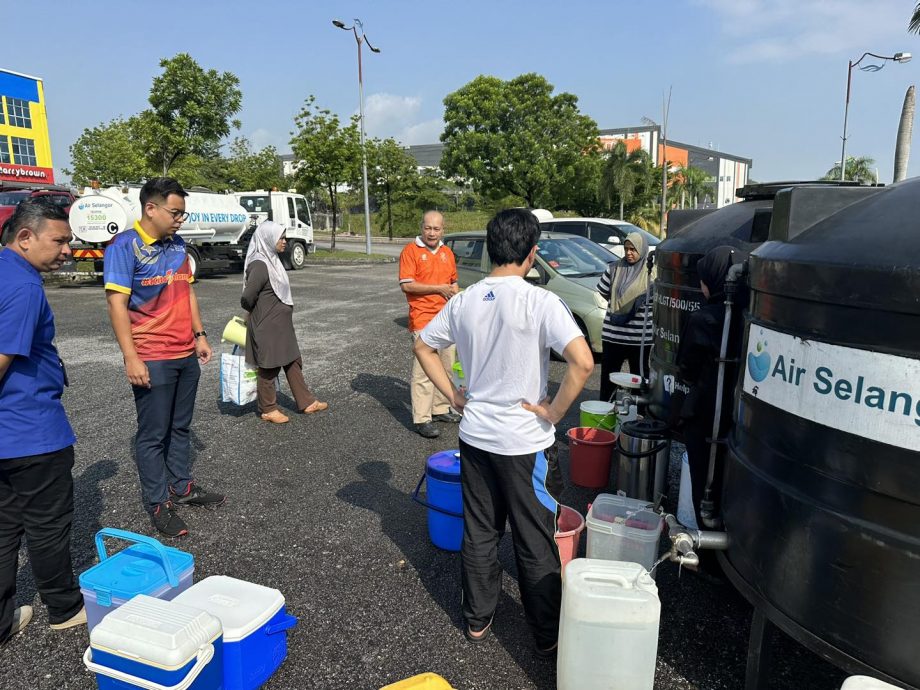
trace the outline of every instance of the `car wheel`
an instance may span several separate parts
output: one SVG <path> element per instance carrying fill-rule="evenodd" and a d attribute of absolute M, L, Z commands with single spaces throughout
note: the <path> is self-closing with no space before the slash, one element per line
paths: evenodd
<path fill-rule="evenodd" d="M 299 270 L 303 269 L 306 263 L 307 250 L 303 243 L 299 241 L 294 241 L 289 250 L 289 260 L 292 270 Z"/>
<path fill-rule="evenodd" d="M 200 253 L 193 245 L 186 245 L 187 257 L 188 258 L 190 271 L 194 279 L 198 279 L 200 271 Z"/>

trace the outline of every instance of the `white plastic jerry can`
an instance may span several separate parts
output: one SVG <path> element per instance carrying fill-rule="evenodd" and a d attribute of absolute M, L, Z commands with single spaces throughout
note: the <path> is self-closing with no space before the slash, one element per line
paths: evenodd
<path fill-rule="evenodd" d="M 557 686 L 559 690 L 653 690 L 656 664 L 660 613 L 660 601 L 655 583 L 646 570 L 638 563 L 592 559 L 574 559 L 566 566 L 563 587 L 557 668 Z"/>

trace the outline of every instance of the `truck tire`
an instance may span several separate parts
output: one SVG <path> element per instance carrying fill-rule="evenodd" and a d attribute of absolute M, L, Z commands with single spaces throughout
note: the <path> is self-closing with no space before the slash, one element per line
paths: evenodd
<path fill-rule="evenodd" d="M 292 270 L 299 270 L 303 269 L 306 263 L 307 249 L 302 241 L 293 241 L 288 251 L 290 263 Z"/>
<path fill-rule="evenodd" d="M 186 245 L 187 256 L 191 273 L 194 279 L 198 279 L 200 271 L 200 266 L 201 262 L 200 257 L 200 252 L 193 245 Z"/>

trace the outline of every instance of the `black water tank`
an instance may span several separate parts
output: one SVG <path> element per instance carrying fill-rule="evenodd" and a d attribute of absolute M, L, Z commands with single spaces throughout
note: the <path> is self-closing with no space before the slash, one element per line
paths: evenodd
<path fill-rule="evenodd" d="M 776 195 L 770 240 L 755 251 L 750 260 L 751 301 L 744 350 L 746 365 L 738 382 L 724 478 L 723 518 L 732 543 L 723 560 L 731 579 L 778 624 L 803 643 L 846 668 L 870 668 L 873 675 L 920 689 L 920 177 L 882 189 L 789 189 Z M 863 195 L 853 204 L 853 192 Z"/>
<path fill-rule="evenodd" d="M 691 312 L 698 308 L 703 300 L 696 268 L 697 261 L 711 249 L 721 245 L 732 245 L 749 253 L 767 239 L 771 220 L 774 196 L 782 189 L 803 186 L 819 188 L 844 186 L 853 187 L 857 183 L 844 182 L 811 181 L 807 182 L 778 182 L 748 185 L 736 191 L 743 201 L 717 210 L 676 210 L 669 213 L 668 238 L 656 248 L 657 279 L 655 284 L 654 329 L 654 343 L 650 358 L 650 415 L 667 420 L 671 393 L 677 383 L 675 364 L 680 335 Z"/>

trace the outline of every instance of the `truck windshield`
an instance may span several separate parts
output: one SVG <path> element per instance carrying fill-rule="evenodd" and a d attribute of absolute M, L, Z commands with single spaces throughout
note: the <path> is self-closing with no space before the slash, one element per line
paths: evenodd
<path fill-rule="evenodd" d="M 7 192 L 5 193 L 0 193 L 0 206 L 16 206 L 24 198 L 28 196 L 28 192 Z"/>
<path fill-rule="evenodd" d="M 241 196 L 239 203 L 247 212 L 254 213 L 268 213 L 271 209 L 270 200 L 268 195 Z"/>

